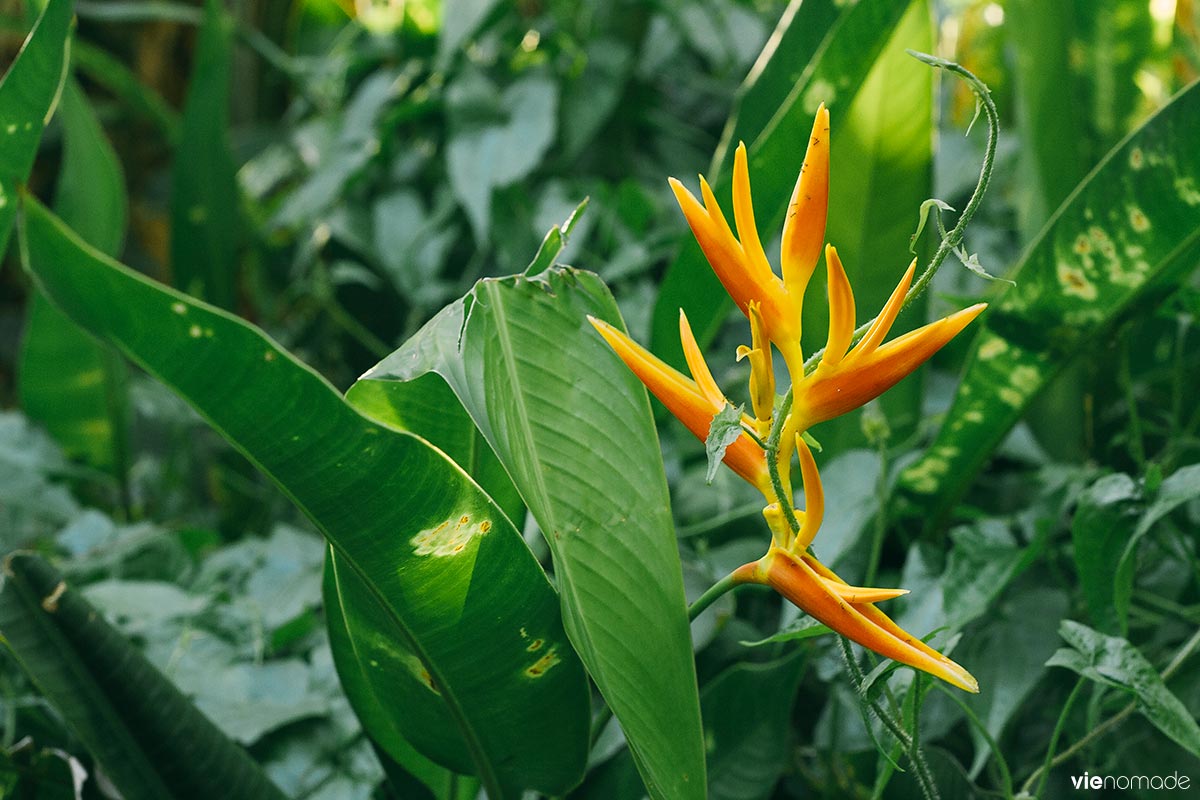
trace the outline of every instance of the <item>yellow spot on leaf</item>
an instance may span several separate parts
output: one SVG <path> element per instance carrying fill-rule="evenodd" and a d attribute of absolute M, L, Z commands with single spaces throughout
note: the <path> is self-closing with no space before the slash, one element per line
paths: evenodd
<path fill-rule="evenodd" d="M 1025 398 L 1024 394 L 1016 389 L 1009 387 L 1003 387 L 998 390 L 998 397 L 1005 403 L 1018 409 L 1023 403 Z"/>
<path fill-rule="evenodd" d="M 979 348 L 978 355 L 981 360 L 990 360 L 1007 351 L 1008 347 L 1007 343 L 1002 339 L 993 335 L 989 335 Z"/>
<path fill-rule="evenodd" d="M 180 315 L 185 314 L 187 310 L 187 306 L 182 302 L 178 301 L 172 304 L 171 308 L 173 312 Z"/>
<path fill-rule="evenodd" d="M 1057 266 L 1057 278 L 1063 289 L 1064 294 L 1072 295 L 1084 300 L 1091 301 L 1096 299 L 1098 293 L 1096 287 L 1085 275 L 1081 269 L 1064 262 L 1059 262 Z"/>
<path fill-rule="evenodd" d="M 1181 200 L 1189 206 L 1193 206 L 1200 205 L 1200 193 L 1193 178 L 1189 176 L 1183 176 L 1175 178 L 1174 186 Z"/>
<path fill-rule="evenodd" d="M 551 668 L 559 663 L 561 659 L 558 656 L 556 650 L 552 649 L 525 670 L 526 677 L 535 678 L 539 678 L 545 674 Z"/>
<path fill-rule="evenodd" d="M 1139 208 L 1134 207 L 1130 207 L 1128 211 L 1131 226 L 1135 232 L 1143 233 L 1151 227 L 1149 219 L 1146 216 Z"/>
<path fill-rule="evenodd" d="M 1014 368 L 1010 375 L 1010 380 L 1013 386 L 1020 390 L 1025 394 L 1031 394 L 1037 387 L 1040 377 L 1040 373 L 1037 367 L 1029 365 L 1021 365 Z"/>
<path fill-rule="evenodd" d="M 449 519 L 432 528 L 420 531 L 411 541 L 417 556 L 431 555 L 441 557 L 453 556 L 463 552 L 472 539 L 486 534 L 491 528 L 492 524 L 490 520 L 485 519 L 473 524 L 471 515 L 463 514 L 458 517 Z"/>

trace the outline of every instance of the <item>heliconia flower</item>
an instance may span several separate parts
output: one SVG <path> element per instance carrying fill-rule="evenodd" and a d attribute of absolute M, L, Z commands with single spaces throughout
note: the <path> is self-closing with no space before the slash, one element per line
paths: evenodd
<path fill-rule="evenodd" d="M 738 358 L 750 360 L 750 398 L 754 417 L 742 416 L 743 431 L 725 452 L 724 462 L 763 493 L 768 502 L 762 513 L 773 535 L 767 555 L 734 571 L 735 582 L 767 585 L 836 632 L 884 656 L 925 671 L 967 691 L 978 692 L 978 683 L 965 669 L 900 628 L 873 604 L 905 594 L 904 590 L 850 586 L 808 552 L 824 517 L 825 502 L 816 463 L 803 435 L 810 427 L 868 403 L 920 366 L 984 310 L 985 304 L 975 305 L 884 343 L 903 305 L 915 271 L 914 259 L 882 310 L 855 345 L 856 306 L 849 280 L 834 247 L 824 246 L 828 277 L 829 327 L 826 348 L 816 369 L 807 375 L 800 343 L 802 300 L 824 245 L 829 181 L 829 116 L 823 104 L 817 113 L 801 173 L 788 206 L 781 244 L 781 274 L 776 276 L 768 262 L 754 220 L 745 146 L 740 144 L 735 153 L 733 176 L 734 235 L 704 177 L 699 178 L 703 205 L 675 179 L 669 181 L 684 214 L 714 273 L 751 324 L 751 347 L 738 347 Z M 729 404 L 705 362 L 687 320 L 681 311 L 680 336 L 691 379 L 676 371 L 606 323 L 588 319 L 635 374 L 695 436 L 706 441 L 714 416 Z M 780 351 L 792 380 L 792 403 L 784 421 L 774 419 L 775 386 L 771 347 Z M 796 451 L 805 491 L 805 510 L 791 508 L 791 456 Z M 776 462 L 767 464 L 768 448 Z"/>
<path fill-rule="evenodd" d="M 680 331 L 689 367 L 695 379 L 689 378 L 665 363 L 633 341 L 626 334 L 603 321 L 589 316 L 589 321 L 628 367 L 689 431 L 703 441 L 707 438 L 712 419 L 728 402 L 717 386 L 693 336 L 686 318 L 681 312 Z M 770 491 L 770 481 L 763 448 L 744 432 L 726 449 L 724 461 L 733 471 L 765 494 Z"/>
<path fill-rule="evenodd" d="M 834 631 L 879 654 L 929 673 L 967 691 L 978 692 L 978 682 L 964 668 L 905 631 L 873 604 L 905 594 L 906 590 L 850 586 L 806 551 L 820 525 L 824 506 L 823 488 L 811 452 L 801 438 L 795 443 L 800 460 L 806 504 L 799 533 L 789 541 L 790 531 L 780 530 L 787 524 L 775 503 L 763 511 L 775 536 L 765 557 L 734 570 L 735 582 L 768 585 L 809 615 Z"/>
<path fill-rule="evenodd" d="M 828 277 L 829 309 L 829 330 L 826 348 L 817 368 L 812 374 L 795 380 L 792 413 L 794 417 L 793 430 L 803 431 L 814 425 L 861 406 L 880 395 L 916 369 L 953 338 L 987 307 L 985 303 L 977 304 L 882 344 L 901 309 L 917 265 L 914 259 L 875 321 L 853 349 L 849 349 L 855 327 L 855 304 L 852 290 L 836 249 L 830 245 L 825 248 Z"/>

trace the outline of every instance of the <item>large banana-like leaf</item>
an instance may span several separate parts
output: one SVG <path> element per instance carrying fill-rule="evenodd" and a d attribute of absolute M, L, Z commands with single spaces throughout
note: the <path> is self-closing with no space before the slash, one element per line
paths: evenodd
<path fill-rule="evenodd" d="M 77 327 L 35 290 L 31 296 L 21 354 L 19 387 L 23 411 L 51 433 L 67 454 L 124 479 L 126 464 L 126 370 L 121 358 Z M 59 113 L 63 131 L 63 159 L 56 196 L 57 212 L 85 241 L 111 257 L 117 255 L 126 231 L 127 197 L 120 164 L 80 86 L 73 79 L 65 86 Z"/>
<path fill-rule="evenodd" d="M 966 488 L 1004 436 L 1021 417 L 1033 397 L 1069 362 L 1073 355 L 1107 329 L 1170 292 L 1200 261 L 1200 148 L 1196 144 L 1200 121 L 1200 84 L 1194 83 L 1117 146 L 1063 203 L 1012 274 L 1017 285 L 1007 290 L 986 318 L 986 329 L 976 338 L 963 380 L 940 432 L 926 454 L 902 474 L 901 485 L 907 500 L 929 519 L 937 520 Z"/>
<path fill-rule="evenodd" d="M 70 0 L 52 0 L 41 13 L 20 52 L 0 82 L 0 258 L 5 254 L 17 208 L 17 188 L 27 180 L 34 161 L 44 127 L 53 112 L 66 76 L 69 50 L 69 35 L 73 14 Z"/>
<path fill-rule="evenodd" d="M 5 559 L 0 594 L 0 639 L 101 765 L 105 773 L 125 797 L 149 800 L 198 800 L 217 797 L 239 800 L 283 800 L 284 796 L 241 748 L 231 741 L 132 645 L 39 557 L 18 552 Z"/>
<path fill-rule="evenodd" d="M 190 81 L 172 175 L 171 208 L 171 264 L 176 287 L 226 308 L 232 308 L 236 297 L 236 259 L 238 216 L 238 189 L 235 166 L 228 142 L 232 39 L 232 22 L 219 0 L 206 0 L 204 19 L 197 42 L 195 66 Z"/>
<path fill-rule="evenodd" d="M 609 291 L 594 274 L 552 267 L 539 275 L 483 280 L 462 300 L 448 307 L 409 342 L 366 374 L 363 381 L 409 381 L 435 370 L 449 383 L 508 471 L 550 545 L 568 633 L 598 687 L 620 722 L 651 797 L 675 800 L 705 797 L 704 757 L 696 683 L 680 565 L 656 435 L 645 391 L 585 320 L 589 314 L 620 326 L 620 317 Z"/>
<path fill-rule="evenodd" d="M 765 242 L 781 228 L 788 201 L 803 158 L 815 112 L 822 101 L 830 108 L 837 142 L 839 118 L 853 103 L 874 63 L 909 6 L 909 0 L 861 0 L 853 4 L 829 0 L 796 0 L 788 9 L 743 88 L 716 164 L 722 165 L 719 174 L 709 175 L 719 198 L 728 196 L 733 150 L 740 139 L 747 144 L 757 217 Z M 685 310 L 702 345 L 712 340 L 732 305 L 691 235 L 664 278 L 653 316 L 652 349 L 667 361 L 682 366 L 682 350 L 678 340 L 678 309 Z M 905 252 L 895 254 L 902 264 Z M 836 163 L 831 174 L 836 182 Z"/>
<path fill-rule="evenodd" d="M 419 437 L 390 428 L 360 414 L 320 377 L 255 328 L 229 314 L 153 282 L 87 247 L 37 202 L 26 197 L 22 228 L 24 262 L 48 297 L 81 326 L 111 344 L 178 393 L 277 484 L 319 527 L 365 598 L 345 605 L 363 614 L 379 673 L 371 677 L 387 691 L 379 700 L 412 711 L 399 718 L 404 737 L 427 756 L 459 772 L 476 771 L 493 798 L 509 797 L 520 786 L 561 793 L 581 778 L 587 751 L 588 696 L 582 666 L 564 635 L 556 597 L 546 577 L 505 514 L 453 461 Z"/>

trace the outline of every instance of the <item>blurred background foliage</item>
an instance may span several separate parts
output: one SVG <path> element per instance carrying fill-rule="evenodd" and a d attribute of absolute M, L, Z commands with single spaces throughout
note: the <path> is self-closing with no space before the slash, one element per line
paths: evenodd
<path fill-rule="evenodd" d="M 832 13 L 845 4 L 751 0 L 567 2 L 563 0 L 237 0 L 229 5 L 79 0 L 73 79 L 48 130 L 29 185 L 93 244 L 145 272 L 254 321 L 343 390 L 479 278 L 522 271 L 547 230 L 590 197 L 563 260 L 598 273 L 612 288 L 633 336 L 653 340 L 657 305 L 675 314 L 671 264 L 685 263 L 688 233 L 664 177 L 721 176 L 733 134 L 752 144 L 772 115 L 744 81 L 771 64 L 760 56 L 782 16 Z M 896 616 L 905 627 L 968 632 L 955 656 L 992 689 L 960 706 L 939 691 L 928 695 L 921 734 L 946 798 L 1011 793 L 1040 766 L 1057 722 L 1066 747 L 1126 705 L 1127 693 L 1092 682 L 1080 699 L 1074 672 L 1045 665 L 1060 646 L 1059 620 L 1079 618 L 1130 641 L 1161 670 L 1200 623 L 1200 476 L 1183 468 L 1200 460 L 1200 292 L 1193 261 L 1182 277 L 1086 342 L 1031 404 L 959 501 L 931 527 L 890 499 L 950 406 L 970 342 L 957 342 L 887 399 L 818 434 L 831 513 L 819 542 L 825 562 L 914 590 Z M 322 542 L 288 502 L 174 396 L 83 337 L 35 295 L 10 248 L 0 279 L 0 408 L 0 517 L 0 546 L 41 551 L 230 737 L 246 746 L 289 797 L 390 797 L 381 766 L 337 685 L 320 610 Z M 1200 74 L 1200 5 L 1193 0 L 940 0 L 891 4 L 888 28 L 837 64 L 855 88 L 814 80 L 809 91 L 835 106 L 830 240 L 841 250 L 863 308 L 877 308 L 904 268 L 920 202 L 934 196 L 960 208 L 973 188 L 983 145 L 971 92 L 902 55 L 907 46 L 958 60 L 988 83 L 1004 120 L 993 186 L 966 242 L 988 273 L 1005 278 L 1062 203 L 1110 149 Z M 830 645 L 821 638 L 793 645 L 795 610 L 753 593 L 695 625 L 702 704 L 711 723 L 710 784 L 717 797 L 906 797 L 916 790 L 879 755 Z M 660 429 L 690 594 L 761 551 L 765 538 L 752 493 L 726 473 L 706 487 L 703 447 L 672 422 Z M 90 774 L 83 796 L 106 797 L 105 780 L 59 717 L 6 657 L 1 670 L 0 796 L 70 797 L 73 768 Z M 1095 774 L 1200 773 L 1197 756 L 1163 740 L 1155 719 L 1136 717 L 1068 762 Z M 1003 288 L 951 263 L 900 325 L 909 328 Z M 1100 578 L 1116 568 L 1093 543 L 1121 543 L 1138 532 L 1137 575 L 1124 626 L 1109 618 Z M 640 797 L 628 753 L 602 737 L 580 797 Z M 748 368 L 731 358 L 744 330 L 723 311 L 706 320 L 718 381 L 741 401 Z M 23 2 L 0 0 L 0 64 L 14 56 L 28 26 Z M 1200 661 L 1184 659 L 1172 669 L 1170 688 L 1194 717 L 1200 713 Z M 803 136 L 751 166 L 790 184 L 803 154 Z M 756 691 L 793 699 L 736 717 Z M 760 224 L 778 252 L 778 209 L 760 209 Z M 822 304 L 808 303 L 806 329 L 820 339 Z M 1067 796 L 1061 779 L 1044 796 Z"/>

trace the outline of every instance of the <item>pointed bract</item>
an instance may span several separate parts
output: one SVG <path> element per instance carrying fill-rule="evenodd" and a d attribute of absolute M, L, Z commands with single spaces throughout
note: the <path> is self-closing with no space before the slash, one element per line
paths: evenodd
<path fill-rule="evenodd" d="M 741 582 L 768 585 L 803 611 L 836 632 L 879 654 L 926 672 L 969 692 L 978 692 L 978 682 L 961 666 L 903 630 L 869 601 L 853 599 L 894 595 L 899 590 L 871 589 L 849 586 L 808 553 L 799 556 L 773 545 L 765 557 L 734 571 L 735 579 Z"/>
<path fill-rule="evenodd" d="M 955 336 L 986 308 L 986 304 L 977 304 L 904 335 L 876 349 L 865 352 L 857 347 L 840 362 L 830 365 L 824 364 L 794 387 L 793 414 L 797 415 L 796 429 L 801 431 L 863 405 L 880 395 L 915 370 Z"/>
<path fill-rule="evenodd" d="M 798 299 L 803 295 L 820 255 L 826 229 L 828 200 L 830 129 L 829 113 L 822 102 L 817 112 L 803 165 L 788 206 L 782 237 L 781 256 L 783 280 L 787 291 Z"/>
<path fill-rule="evenodd" d="M 835 365 L 841 361 L 850 345 L 855 325 L 855 301 L 849 281 L 836 250 L 832 245 L 827 245 L 825 253 L 827 262 L 829 305 L 829 330 L 827 343 L 822 363 Z"/>
<path fill-rule="evenodd" d="M 690 432 L 702 441 L 706 440 L 714 415 L 724 407 L 725 397 L 707 398 L 697 383 L 671 367 L 643 348 L 618 329 L 601 320 L 588 316 L 589 321 L 628 367 L 639 379 Z M 762 448 L 748 435 L 743 433 L 725 451 L 724 463 L 741 477 L 765 493 L 769 489 L 770 481 Z M 705 364 L 704 372 L 712 380 Z"/>

